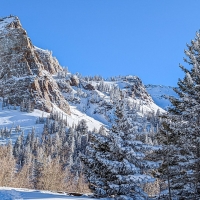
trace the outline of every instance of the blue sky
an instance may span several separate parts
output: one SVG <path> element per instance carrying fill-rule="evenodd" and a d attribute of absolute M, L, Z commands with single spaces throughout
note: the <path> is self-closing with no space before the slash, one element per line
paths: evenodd
<path fill-rule="evenodd" d="M 200 0 L 192 0 L 188 1 L 184 0 L 153 0 L 149 1 L 145 0 L 27 0 L 8 0 L 1 1 L 0 12 L 1 17 L 13 14 L 19 17 L 23 26 L 27 31 L 34 45 L 46 49 L 52 50 L 54 55 L 59 61 L 62 66 L 68 66 L 69 70 L 74 73 L 78 72 L 84 75 L 101 75 L 105 77 L 130 74 L 139 76 L 145 84 L 152 83 L 150 84 L 176 85 L 178 78 L 182 78 L 183 74 L 178 66 L 180 63 L 184 64 L 183 59 L 184 54 L 183 52 L 186 47 L 186 43 L 190 43 L 191 39 L 193 39 L 196 31 L 200 29 Z"/>

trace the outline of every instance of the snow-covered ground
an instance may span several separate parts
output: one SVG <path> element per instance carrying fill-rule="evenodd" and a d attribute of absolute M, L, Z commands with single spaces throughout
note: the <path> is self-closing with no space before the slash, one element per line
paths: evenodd
<path fill-rule="evenodd" d="M 26 136 L 29 132 L 31 132 L 32 128 L 35 128 L 35 131 L 37 135 L 42 133 L 43 128 L 43 124 L 36 124 L 36 121 L 38 117 L 42 117 L 43 116 L 45 117 L 49 114 L 38 110 L 34 110 L 34 112 L 30 113 L 24 112 L 20 112 L 18 107 L 17 110 L 9 109 L 5 108 L 4 110 L 0 109 L 0 129 L 3 129 L 8 128 L 9 130 L 12 129 L 11 138 L 4 138 L 0 137 L 0 144 L 4 144 L 6 143 L 8 139 L 12 139 L 13 142 L 17 139 L 18 135 L 22 133 L 15 130 L 17 126 L 20 126 Z M 1 101 L 0 103 L 0 108 L 1 106 Z"/>
<path fill-rule="evenodd" d="M 0 187 L 0 200 L 23 200 L 27 199 L 32 200 L 60 200 L 60 199 L 74 200 L 78 199 L 83 200 L 90 200 L 95 198 L 90 198 L 85 195 L 83 196 L 78 197 L 76 196 L 72 196 L 65 194 L 55 193 L 47 191 L 43 191 L 26 189 L 14 188 L 4 187 Z"/>
<path fill-rule="evenodd" d="M 40 135 L 42 133 L 44 124 L 37 124 L 36 122 L 37 118 L 42 117 L 46 117 L 50 114 L 36 109 L 31 113 L 24 112 L 20 112 L 19 107 L 17 107 L 17 110 L 5 108 L 2 111 L 2 102 L 0 102 L 0 129 L 12 129 L 11 137 L 9 138 L 2 138 L 0 135 L 0 144 L 5 144 L 10 138 L 14 142 L 17 138 L 21 132 L 18 132 L 15 130 L 17 126 L 20 126 L 23 131 L 25 136 L 30 132 L 32 131 L 32 128 L 36 129 L 35 130 L 36 135 Z M 70 106 L 71 111 L 71 115 L 66 114 L 58 108 L 59 107 L 54 106 L 54 110 L 63 113 L 63 117 L 66 118 L 69 126 L 72 126 L 73 123 L 77 125 L 79 121 L 83 119 L 87 121 L 88 128 L 91 132 L 94 128 L 99 129 L 103 124 L 100 122 L 90 117 L 78 110 L 73 106 Z"/>
<path fill-rule="evenodd" d="M 96 88 L 95 90 L 86 90 L 82 87 L 72 87 L 72 91 L 71 94 L 67 93 L 63 93 L 63 94 L 68 101 L 68 103 L 72 106 L 70 107 L 75 109 L 73 110 L 77 112 L 85 113 L 85 116 L 87 116 L 100 122 L 108 127 L 112 124 L 114 117 L 113 103 L 113 99 L 111 97 L 111 92 L 105 91 L 100 90 Z M 152 113 L 152 112 L 156 113 L 158 109 L 162 112 L 165 112 L 162 108 L 157 105 L 146 92 L 145 88 L 143 88 L 143 84 L 139 85 L 141 94 L 142 97 L 133 97 L 130 95 L 128 95 L 125 97 L 129 103 L 132 103 L 132 105 L 139 105 L 137 106 L 141 108 L 138 112 L 139 115 L 143 116 L 148 113 Z M 113 81 L 103 81 L 104 87 L 111 88 L 118 88 L 126 93 L 129 89 L 130 94 L 131 87 L 131 86 L 135 84 L 119 79 L 121 80 Z M 100 81 L 90 81 L 87 83 L 91 84 L 94 88 L 102 82 Z M 78 102 L 74 101 L 71 101 L 69 97 L 73 92 L 73 98 L 75 97 L 80 100 Z M 111 108 L 108 108 L 110 104 Z M 98 129 L 98 127 L 95 128 Z"/>
<path fill-rule="evenodd" d="M 65 119 L 66 117 L 67 119 L 68 124 L 70 127 L 74 124 L 72 123 L 76 124 L 83 119 L 86 120 L 88 127 L 88 128 L 90 131 L 94 130 L 95 127 L 98 130 L 103 124 L 104 126 L 104 124 L 87 115 L 86 113 L 82 112 L 79 110 L 78 110 L 76 106 L 70 106 L 71 115 L 69 115 L 65 114 L 62 110 L 55 106 L 54 107 L 59 113 L 63 113 Z"/>

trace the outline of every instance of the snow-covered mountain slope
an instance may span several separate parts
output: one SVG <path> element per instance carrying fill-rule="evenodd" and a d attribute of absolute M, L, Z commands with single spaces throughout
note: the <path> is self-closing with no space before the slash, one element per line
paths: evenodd
<path fill-rule="evenodd" d="M 98 80 L 98 78 L 90 78 L 84 77 L 72 75 L 68 73 L 63 77 L 59 75 L 55 76 L 54 77 L 60 89 L 63 93 L 63 95 L 70 105 L 75 107 L 78 110 L 108 126 L 112 124 L 114 117 L 114 106 L 119 99 L 123 98 L 129 107 L 136 108 L 138 112 L 138 115 L 143 116 L 147 115 L 149 113 L 155 113 L 159 110 L 164 113 L 164 110 L 154 103 L 151 97 L 147 92 L 142 82 L 138 77 L 134 76 L 124 76 L 110 79 L 106 80 Z M 72 84 L 72 82 L 76 82 L 76 84 Z M 72 81 L 73 78 L 77 81 Z"/>
<path fill-rule="evenodd" d="M 164 109 L 167 109 L 171 104 L 168 98 L 167 100 L 168 95 L 169 96 L 178 97 L 176 93 L 174 92 L 173 87 L 169 86 L 158 85 L 154 85 L 148 84 L 150 85 L 145 85 L 145 87 L 147 91 L 151 96 L 155 104 L 156 104 L 160 107 Z"/>
<path fill-rule="evenodd" d="M 55 105 L 52 107 L 54 112 L 58 112 L 62 114 L 64 119 L 67 119 L 68 126 L 72 128 L 73 124 L 77 125 L 83 118 L 86 122 L 89 130 L 91 131 L 95 129 L 98 130 L 101 126 L 110 127 L 114 119 L 114 106 L 115 102 L 119 99 L 122 92 L 126 101 L 129 106 L 135 108 L 138 114 L 138 118 L 146 116 L 150 113 L 156 113 L 158 109 L 162 112 L 165 112 L 160 107 L 156 105 L 146 91 L 143 92 L 142 90 L 146 90 L 142 84 L 138 84 L 136 94 L 139 94 L 141 96 L 136 96 L 133 89 L 135 82 L 133 81 L 130 82 L 124 81 L 124 77 L 119 79 L 110 81 L 96 81 L 94 80 L 86 82 L 83 78 L 78 78 L 79 84 L 76 86 L 71 86 L 68 81 L 72 75 L 68 73 L 65 77 L 61 78 L 60 76 L 54 76 L 55 81 L 60 85 L 61 83 L 68 87 L 61 88 L 64 98 L 69 102 L 71 114 L 67 114 Z M 14 142 L 18 136 L 21 132 L 17 130 L 19 126 L 26 136 L 34 128 L 37 135 L 40 136 L 43 130 L 43 124 L 36 123 L 37 119 L 43 117 L 45 118 L 49 116 L 49 113 L 36 109 L 32 112 L 29 113 L 25 112 L 21 112 L 19 107 L 14 108 L 14 106 L 10 105 L 9 108 L 5 107 L 2 107 L 2 98 L 0 104 L 0 131 L 6 129 L 10 137 L 4 137 L 0 134 L 0 144 L 4 144 L 11 138 Z M 132 79 L 138 81 L 138 78 L 133 76 Z M 91 90 L 87 88 L 93 88 Z M 137 91 L 142 91 L 140 93 Z"/>
<path fill-rule="evenodd" d="M 53 57 L 51 52 L 34 46 L 17 17 L 11 16 L 0 19 L 0 95 L 1 99 L 0 106 L 3 110 L 0 109 L 0 130 L 9 135 L 15 140 L 18 134 L 16 127 L 19 125 L 26 135 L 34 126 L 37 134 L 41 134 L 43 129 L 43 124 L 36 124 L 37 117 L 47 117 L 51 111 L 62 113 L 63 117 L 67 118 L 67 122 L 69 127 L 77 123 L 83 119 L 86 120 L 89 130 L 98 129 L 103 125 L 108 129 L 112 124 L 115 117 L 114 112 L 115 106 L 119 99 L 123 99 L 127 107 L 137 110 L 138 121 L 142 116 L 147 118 L 148 114 L 153 115 L 159 110 L 164 112 L 159 103 L 154 97 L 152 99 L 142 82 L 137 76 L 125 76 L 113 77 L 106 80 L 99 76 L 89 77 L 83 77 L 79 74 L 73 75 L 59 65 L 57 59 Z M 4 141 L 2 134 L 0 140 Z"/>
<path fill-rule="evenodd" d="M 76 196 L 71 196 L 67 194 L 63 193 L 64 194 L 59 193 L 55 193 L 48 191 L 43 191 L 27 189 L 14 188 L 6 187 L 0 187 L 0 199 L 3 200 L 27 200 L 25 199 L 34 200 L 61 200 L 59 199 L 68 200 L 74 200 L 78 199 L 83 200 L 90 200 L 95 198 L 90 198 L 86 195 L 78 197 Z"/>
<path fill-rule="evenodd" d="M 19 107 L 13 108 L 11 105 L 9 109 L 7 108 L 3 108 L 2 110 L 2 102 L 0 102 L 0 144 L 6 144 L 11 138 L 14 143 L 17 138 L 22 132 L 23 130 L 25 137 L 29 132 L 30 134 L 33 128 L 34 128 L 37 136 L 40 136 L 43 130 L 44 124 L 38 123 L 37 124 L 37 119 L 42 117 L 45 118 L 49 116 L 50 114 L 46 112 L 36 109 L 33 112 L 29 113 L 25 112 L 21 112 Z M 54 111 L 56 111 L 62 114 L 64 119 L 67 119 L 68 127 L 72 127 L 73 124 L 76 125 L 83 119 L 87 122 L 88 130 L 92 131 L 95 127 L 98 130 L 103 124 L 100 122 L 82 112 L 78 110 L 73 106 L 70 106 L 71 111 L 71 115 L 69 115 L 64 112 L 60 109 L 58 107 L 54 106 Z M 3 135 L 2 132 L 4 130 L 8 130 L 3 132 L 6 132 L 10 136 L 8 137 Z"/>

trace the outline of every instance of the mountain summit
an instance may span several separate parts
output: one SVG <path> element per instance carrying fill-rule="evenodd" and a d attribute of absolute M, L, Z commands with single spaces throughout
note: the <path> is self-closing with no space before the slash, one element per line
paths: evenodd
<path fill-rule="evenodd" d="M 32 108 L 50 112 L 54 109 L 59 109 L 65 113 L 73 116 L 73 112 L 76 110 L 87 115 L 103 124 L 108 125 L 113 122 L 113 118 L 114 106 L 116 102 L 122 95 L 130 106 L 137 108 L 138 112 L 142 115 L 145 113 L 156 113 L 158 109 L 163 110 L 155 104 L 142 82 L 137 76 L 126 76 L 112 77 L 108 79 L 104 79 L 99 76 L 89 77 L 84 77 L 79 74 L 74 75 L 62 68 L 56 58 L 53 57 L 50 51 L 41 49 L 33 45 L 25 30 L 23 29 L 18 17 L 12 16 L 11 16 L 0 19 L 0 96 L 11 105 L 25 105 L 31 102 Z"/>
<path fill-rule="evenodd" d="M 52 77 L 52 75 L 59 72 L 63 70 L 56 59 L 52 55 L 49 51 L 40 49 L 34 46 L 28 36 L 25 30 L 23 29 L 18 17 L 11 16 L 9 17 L 1 18 L 0 21 L 0 95 L 6 99 L 8 99 L 11 104 L 15 104 L 19 105 L 23 101 L 29 100 L 33 101 L 35 107 L 49 112 L 52 108 L 52 104 L 54 104 L 61 108 L 65 113 L 70 114 L 70 110 L 69 106 L 67 102 L 60 91 L 56 82 Z"/>

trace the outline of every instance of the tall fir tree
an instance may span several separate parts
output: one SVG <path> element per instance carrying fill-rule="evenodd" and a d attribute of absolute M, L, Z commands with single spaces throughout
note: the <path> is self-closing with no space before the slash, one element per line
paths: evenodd
<path fill-rule="evenodd" d="M 191 45 L 187 44 L 187 48 L 188 48 L 185 52 L 186 58 L 183 59 L 189 66 L 186 68 L 180 64 L 180 68 L 184 71 L 185 75 L 183 79 L 179 79 L 178 83 L 178 87 L 173 90 L 178 94 L 179 98 L 170 97 L 170 99 L 172 106 L 166 116 L 168 118 L 168 122 L 164 121 L 166 125 L 162 127 L 164 129 L 160 133 L 168 132 L 167 137 L 165 135 L 164 139 L 170 142 L 163 147 L 169 149 L 169 147 L 174 149 L 176 153 L 173 153 L 173 160 L 169 159 L 166 161 L 168 154 L 163 155 L 163 159 L 164 161 L 162 167 L 166 165 L 171 168 L 172 163 L 174 165 L 173 169 L 169 175 L 170 190 L 172 195 L 171 199 L 175 197 L 178 199 L 200 199 L 200 32 L 197 32 L 195 39 L 191 41 Z M 173 172 L 174 169 L 177 172 Z"/>
<path fill-rule="evenodd" d="M 118 102 L 116 102 L 116 106 L 115 113 L 116 117 L 115 122 L 112 127 L 108 135 L 104 135 L 96 133 L 91 133 L 89 140 L 90 142 L 87 150 L 87 154 L 82 156 L 82 160 L 85 165 L 85 172 L 89 182 L 91 188 L 94 192 L 97 197 L 114 197 L 117 199 L 146 199 L 147 195 L 142 189 L 145 183 L 153 181 L 152 177 L 146 174 L 147 170 L 156 166 L 156 163 L 145 160 L 144 161 L 145 153 L 152 148 L 148 145 L 136 140 L 137 130 L 138 130 L 137 123 L 133 123 L 131 118 L 126 110 L 126 106 L 123 98 Z"/>

